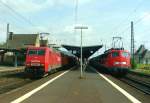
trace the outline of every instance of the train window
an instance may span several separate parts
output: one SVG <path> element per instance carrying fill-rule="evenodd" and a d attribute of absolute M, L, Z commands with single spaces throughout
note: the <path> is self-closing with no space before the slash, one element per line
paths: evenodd
<path fill-rule="evenodd" d="M 44 55 L 45 54 L 45 50 L 29 50 L 28 56 L 29 55 Z"/>
<path fill-rule="evenodd" d="M 45 54 L 45 50 L 38 50 L 37 54 L 40 55 L 44 55 Z"/>
<path fill-rule="evenodd" d="M 37 53 L 37 51 L 35 50 L 29 50 L 28 55 L 36 55 Z"/>
<path fill-rule="evenodd" d="M 119 56 L 119 52 L 113 52 L 112 55 L 112 57 L 118 57 Z"/>
<path fill-rule="evenodd" d="M 128 57 L 130 55 L 126 52 L 122 52 L 122 56 L 124 57 Z"/>

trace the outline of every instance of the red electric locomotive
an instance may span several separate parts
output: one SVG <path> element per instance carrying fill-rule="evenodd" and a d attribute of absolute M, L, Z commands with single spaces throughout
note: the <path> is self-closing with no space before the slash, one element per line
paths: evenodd
<path fill-rule="evenodd" d="M 50 72 L 54 70 L 56 70 L 56 68 L 59 68 L 63 66 L 67 65 L 71 62 L 70 60 L 72 59 L 69 59 L 74 57 L 68 56 L 51 48 L 45 47 L 29 47 L 27 51 L 26 58 L 25 68 L 25 72 L 30 76 L 37 77 L 41 77 L 45 75 L 46 73 L 47 75 L 49 71 Z"/>
<path fill-rule="evenodd" d="M 104 52 L 105 53 L 101 55 L 97 57 L 96 57 L 91 60 L 94 65 L 99 66 L 102 72 L 103 71 L 108 72 L 114 74 L 126 74 L 129 68 L 131 67 L 130 62 L 130 55 L 128 51 L 123 49 L 123 48 L 115 48 L 110 49 Z"/>

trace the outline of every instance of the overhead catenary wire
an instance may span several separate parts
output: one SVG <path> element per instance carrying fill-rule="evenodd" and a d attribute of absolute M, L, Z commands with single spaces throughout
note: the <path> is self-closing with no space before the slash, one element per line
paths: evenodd
<path fill-rule="evenodd" d="M 118 30 L 121 26 L 122 28 L 122 24 L 129 20 L 129 17 L 130 19 L 132 15 L 137 12 L 137 11 L 140 7 L 142 5 L 143 1 L 139 3 L 138 4 L 132 12 L 130 13 L 129 14 L 123 21 L 118 24 L 118 26 L 114 27 Z M 126 25 L 128 26 L 119 33 L 118 34 L 119 36 L 122 35 L 130 29 L 130 25 Z M 144 16 L 135 21 L 135 24 L 137 24 L 144 19 Z"/>
<path fill-rule="evenodd" d="M 20 13 L 15 10 L 15 9 L 11 7 L 7 4 L 0 0 L 0 3 L 8 9 L 9 9 L 12 14 L 10 15 L 14 14 L 13 17 L 18 23 L 18 21 L 17 16 L 19 18 L 30 25 L 30 26 L 34 27 L 34 28 L 36 31 L 36 33 L 40 33 L 45 31 L 46 30 L 44 29 L 40 28 L 36 25 L 33 23 L 28 19 Z M 22 30 L 27 31 L 27 28 L 22 25 L 17 26 L 19 25 L 15 25 L 17 28 L 15 29 L 21 30 L 19 29 L 18 28 L 24 29 Z M 28 31 L 32 31 L 30 30 L 28 29 Z M 48 31 L 50 30 L 46 29 Z M 8 21 L 7 22 L 8 24 Z M 9 23 L 10 23 L 10 22 L 9 21 Z"/>
<path fill-rule="evenodd" d="M 134 15 L 141 6 L 143 3 L 143 1 L 140 1 L 137 5 L 133 10 L 133 11 L 130 12 L 124 20 L 119 23 L 116 27 L 118 30 L 120 28 L 122 24 L 128 21 L 129 19 L 130 18 Z"/>
<path fill-rule="evenodd" d="M 18 16 L 17 16 L 12 12 L 10 10 L 9 15 L 10 18 L 11 16 L 11 21 L 10 19 L 8 20 L 6 19 L 8 18 L 3 16 L 7 16 L 5 14 L 2 16 L 1 17 L 0 21 L 1 19 L 0 23 L 1 21 L 1 26 L 3 25 L 3 27 L 7 24 L 5 23 L 8 23 L 12 25 L 12 28 L 14 23 L 13 22 L 21 23 L 20 22 L 20 17 L 18 21 Z M 17 27 L 15 28 L 19 30 L 19 28 L 24 30 L 25 31 L 26 31 L 26 27 L 25 27 L 22 25 L 16 25 L 18 24 L 14 25 Z M 5 28 L 3 28 L 1 27 L 2 32 L 3 31 L 5 31 Z M 4 6 L 3 4 L 2 6 Z M 7 9 L 8 9 L 8 8 L 7 7 Z M 8 14 L 8 11 L 7 12 Z"/>
<path fill-rule="evenodd" d="M 12 12 L 20 18 L 25 21 L 32 26 L 36 28 L 37 28 L 35 24 L 34 24 L 20 13 L 18 12 L 14 9 L 2 1 L 0 0 L 0 3 L 4 5 L 6 7 Z"/>
<path fill-rule="evenodd" d="M 130 12 L 125 19 L 124 19 L 115 26 L 114 25 L 113 30 L 117 30 L 123 26 L 123 24 L 127 23 L 126 24 L 127 27 L 121 31 L 122 32 L 117 34 L 121 35 L 120 34 L 125 32 L 123 31 L 125 31 L 130 28 L 130 27 L 127 22 L 129 21 L 129 17 L 130 19 L 137 11 L 142 5 L 143 4 L 143 0 L 141 0 L 135 7 L 133 10 L 133 11 Z M 112 34 L 112 32 L 111 32 L 107 34 Z M 125 26 L 124 25 L 124 27 L 125 27 Z"/>
<path fill-rule="evenodd" d="M 134 24 L 135 25 L 139 24 L 146 16 L 145 14 L 144 16 L 143 16 L 135 21 Z M 130 29 L 130 25 L 128 25 L 124 30 L 119 33 L 121 35 L 123 33 L 127 32 L 128 29 Z"/>
<path fill-rule="evenodd" d="M 147 15 L 145 15 L 141 17 L 134 22 L 135 25 L 136 23 L 136 25 L 140 23 Z M 122 34 L 128 31 L 129 28 L 130 30 L 130 26 L 129 26 L 123 30 L 120 34 Z M 142 32 L 145 33 L 145 32 L 146 31 Z"/>

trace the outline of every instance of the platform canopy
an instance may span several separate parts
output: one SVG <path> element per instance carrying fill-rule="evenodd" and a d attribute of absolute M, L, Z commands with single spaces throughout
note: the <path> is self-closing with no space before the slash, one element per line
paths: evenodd
<path fill-rule="evenodd" d="M 103 47 L 101 46 L 103 45 L 96 45 L 92 46 L 83 46 L 82 48 L 83 54 L 83 58 L 88 58 L 98 50 Z M 65 48 L 73 54 L 80 58 L 80 46 L 75 46 L 67 45 L 63 45 L 61 46 Z"/>

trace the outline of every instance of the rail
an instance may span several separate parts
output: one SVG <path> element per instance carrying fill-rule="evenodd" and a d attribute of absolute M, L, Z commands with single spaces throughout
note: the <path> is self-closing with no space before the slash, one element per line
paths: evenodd
<path fill-rule="evenodd" d="M 143 92 L 146 94 L 150 95 L 150 76 L 142 73 L 132 72 L 134 71 L 129 71 L 129 73 L 124 77 L 119 79 L 122 81 L 130 85 Z"/>

